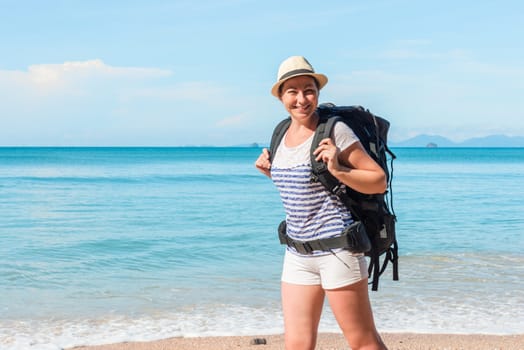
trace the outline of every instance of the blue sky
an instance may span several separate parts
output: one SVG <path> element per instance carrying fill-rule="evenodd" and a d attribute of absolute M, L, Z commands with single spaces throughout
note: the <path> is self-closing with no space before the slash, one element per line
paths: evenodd
<path fill-rule="evenodd" d="M 275 123 L 287 116 L 279 101 L 269 94 L 280 61 L 291 55 L 305 55 L 317 71 L 329 76 L 329 83 L 321 92 L 320 100 L 343 105 L 360 104 L 392 122 L 390 140 L 401 141 L 419 134 L 440 134 L 456 141 L 489 134 L 524 135 L 524 3 L 520 1 L 312 1 L 205 0 L 169 1 L 50 1 L 0 0 L 0 145 L 84 146 L 139 145 L 164 146 L 204 145 L 234 145 L 268 141 Z"/>

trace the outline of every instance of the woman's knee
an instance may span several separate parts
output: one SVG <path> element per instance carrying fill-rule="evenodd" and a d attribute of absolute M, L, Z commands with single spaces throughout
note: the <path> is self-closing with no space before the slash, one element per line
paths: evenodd
<path fill-rule="evenodd" d="M 315 349 L 317 338 L 316 332 L 309 334 L 294 334 L 289 332 L 285 332 L 285 350 L 311 350 Z"/>
<path fill-rule="evenodd" d="M 374 331 L 368 333 L 356 335 L 352 334 L 344 334 L 347 341 L 352 350 L 386 350 L 386 347 L 379 336 L 378 332 Z"/>
<path fill-rule="evenodd" d="M 376 329 L 375 325 L 367 288 L 367 281 L 364 280 L 342 288 L 327 291 L 327 295 L 332 309 L 336 319 L 345 337 L 352 349 L 385 349 L 385 348 Z"/>

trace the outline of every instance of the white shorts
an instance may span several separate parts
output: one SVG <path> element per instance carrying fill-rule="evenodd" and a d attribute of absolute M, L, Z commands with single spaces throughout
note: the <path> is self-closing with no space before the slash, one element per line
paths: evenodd
<path fill-rule="evenodd" d="M 367 264 L 365 256 L 361 253 L 355 254 L 345 250 L 336 252 L 336 256 L 332 254 L 316 256 L 306 256 L 298 255 L 286 250 L 281 280 L 286 283 L 302 285 L 321 285 L 325 289 L 334 289 L 343 287 L 360 281 L 368 277 Z"/>

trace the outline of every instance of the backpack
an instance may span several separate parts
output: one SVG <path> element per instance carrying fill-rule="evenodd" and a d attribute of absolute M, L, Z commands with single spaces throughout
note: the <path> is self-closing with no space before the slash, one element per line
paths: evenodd
<path fill-rule="evenodd" d="M 337 195 L 347 207 L 356 221 L 361 221 L 371 242 L 371 249 L 365 253 L 369 258 L 368 274 L 370 278 L 373 292 L 378 290 L 379 277 L 385 270 L 390 261 L 393 267 L 393 280 L 398 280 L 398 247 L 395 230 L 396 217 L 393 208 L 391 187 L 393 174 L 393 161 L 396 157 L 387 145 L 387 135 L 390 124 L 387 120 L 374 115 L 367 110 L 360 106 L 336 106 L 330 103 L 320 104 L 317 110 L 319 117 L 319 123 L 313 138 L 311 153 L 312 175 L 311 181 L 320 181 L 330 193 Z M 382 168 L 386 174 L 388 186 L 386 192 L 381 194 L 363 194 L 343 185 L 327 170 L 327 166 L 322 162 L 316 161 L 313 151 L 322 139 L 330 137 L 332 129 L 337 121 L 341 121 L 347 124 L 354 132 L 367 152 Z M 274 155 L 291 122 L 291 118 L 287 117 L 277 125 L 272 135 L 270 147 L 270 161 Z M 391 172 L 388 167 L 388 154 L 390 158 Z M 383 256 L 383 262 L 379 261 Z"/>

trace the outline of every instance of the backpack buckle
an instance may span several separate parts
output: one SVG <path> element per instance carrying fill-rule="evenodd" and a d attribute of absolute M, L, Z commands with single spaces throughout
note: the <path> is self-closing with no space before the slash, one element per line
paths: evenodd
<path fill-rule="evenodd" d="M 291 241 L 291 246 L 298 252 L 301 254 L 310 254 L 313 252 L 313 248 L 311 246 L 308 242 L 301 242 L 293 241 L 292 243 Z"/>
<path fill-rule="evenodd" d="M 333 194 L 334 194 L 339 197 L 343 194 L 344 190 L 345 187 L 340 183 L 339 183 L 331 190 Z"/>
<path fill-rule="evenodd" d="M 314 183 L 319 181 L 319 175 L 321 176 L 326 172 L 328 172 L 327 166 L 322 162 L 318 162 L 320 163 L 314 164 L 312 166 L 312 170 L 310 178 L 310 183 Z"/>

